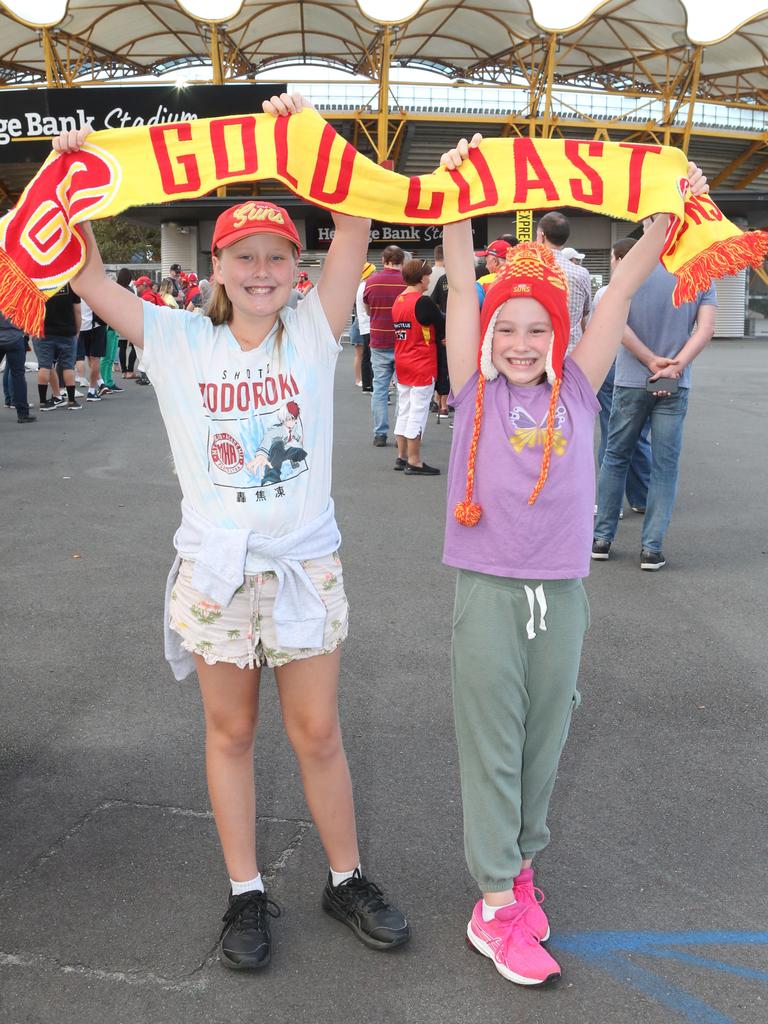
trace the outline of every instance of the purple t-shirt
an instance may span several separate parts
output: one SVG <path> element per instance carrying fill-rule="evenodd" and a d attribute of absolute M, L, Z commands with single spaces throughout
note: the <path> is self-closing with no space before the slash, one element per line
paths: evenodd
<path fill-rule="evenodd" d="M 465 499 L 468 453 L 472 434 L 478 374 L 474 374 L 451 403 L 455 406 L 453 439 L 448 474 L 448 504 L 443 561 L 448 565 L 502 577 L 537 580 L 580 578 L 589 574 L 595 488 L 594 423 L 600 406 L 581 368 L 566 357 L 555 423 L 555 431 L 548 477 L 533 507 L 527 503 L 540 473 L 551 388 L 548 383 L 529 387 L 514 387 L 502 375 L 485 385 L 483 420 L 475 465 L 474 499 L 482 508 L 482 517 L 476 527 L 461 526 L 454 517 L 454 506 Z"/>

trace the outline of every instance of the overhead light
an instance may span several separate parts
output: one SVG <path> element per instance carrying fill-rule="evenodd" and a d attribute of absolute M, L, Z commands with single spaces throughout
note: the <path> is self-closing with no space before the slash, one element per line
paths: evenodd
<path fill-rule="evenodd" d="M 362 13 L 372 21 L 385 25 L 400 24 L 408 21 L 414 17 L 424 5 L 425 0 L 356 0 Z"/>

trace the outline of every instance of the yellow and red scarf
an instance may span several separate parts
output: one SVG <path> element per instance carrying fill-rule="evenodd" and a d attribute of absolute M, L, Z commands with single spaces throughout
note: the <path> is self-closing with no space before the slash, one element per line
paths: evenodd
<path fill-rule="evenodd" d="M 714 278 L 734 273 L 748 265 L 760 266 L 768 250 L 768 233 L 743 233 L 727 220 L 709 196 L 693 197 L 687 190 L 687 159 L 681 150 L 663 146 L 578 140 L 491 139 L 483 142 L 458 171 L 441 170 L 409 178 L 382 168 L 357 152 L 316 112 L 308 109 L 286 118 L 257 113 L 94 132 L 79 153 L 63 155 L 52 153 L 23 193 L 16 207 L 0 221 L 0 309 L 20 327 L 36 335 L 42 331 L 45 301 L 76 274 L 85 260 L 85 247 L 78 223 L 112 216 L 132 206 L 200 197 L 225 184 L 273 178 L 304 199 L 326 209 L 396 224 L 443 224 L 481 214 L 571 206 L 634 222 L 659 211 L 673 215 L 661 262 L 678 277 L 675 302 L 689 301 Z"/>

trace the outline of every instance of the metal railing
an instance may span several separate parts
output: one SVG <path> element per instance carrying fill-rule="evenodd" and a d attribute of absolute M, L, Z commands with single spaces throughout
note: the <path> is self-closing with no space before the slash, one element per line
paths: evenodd
<path fill-rule="evenodd" d="M 474 115 L 527 114 L 529 95 L 527 87 L 511 88 L 479 87 L 459 85 L 431 85 L 394 82 L 390 84 L 390 111 L 401 109 L 420 112 L 463 113 Z M 554 115 L 562 119 L 588 118 L 607 121 L 614 120 L 662 123 L 664 116 L 664 102 L 656 96 L 627 96 L 587 88 L 555 87 L 552 94 L 552 110 Z M 331 82 L 297 82 L 289 87 L 300 89 L 315 105 L 324 110 L 356 110 L 370 106 L 375 108 L 378 89 L 376 84 Z M 693 121 L 694 126 L 760 132 L 768 130 L 768 111 L 746 106 L 729 106 L 711 101 L 701 101 L 694 104 Z M 673 122 L 677 126 L 685 126 L 689 105 L 683 104 Z"/>

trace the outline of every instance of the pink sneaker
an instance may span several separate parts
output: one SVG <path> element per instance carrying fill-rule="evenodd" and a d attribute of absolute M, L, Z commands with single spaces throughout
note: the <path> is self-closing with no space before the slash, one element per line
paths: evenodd
<path fill-rule="evenodd" d="M 482 915 L 482 899 L 475 906 L 472 917 L 467 927 L 467 938 L 474 948 L 493 961 L 497 971 L 505 978 L 519 985 L 534 986 L 558 979 L 561 975 L 559 965 L 540 944 L 532 932 L 527 920 L 528 910 L 526 905 L 517 903 L 499 910 L 491 921 L 484 921 Z"/>
<path fill-rule="evenodd" d="M 542 891 L 533 885 L 534 872 L 532 868 L 522 869 L 514 881 L 513 886 L 515 900 L 528 908 L 528 924 L 533 933 L 539 941 L 544 942 L 550 938 L 550 926 L 546 915 L 540 905 L 544 900 L 544 895 Z"/>

